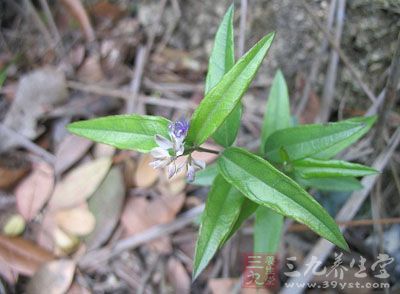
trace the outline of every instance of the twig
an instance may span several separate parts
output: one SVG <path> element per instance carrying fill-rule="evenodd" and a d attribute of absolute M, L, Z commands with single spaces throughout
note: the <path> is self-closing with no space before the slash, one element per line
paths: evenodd
<path fill-rule="evenodd" d="M 352 64 L 347 56 L 341 49 L 335 41 L 331 34 L 327 31 L 315 16 L 310 6 L 303 0 L 302 3 L 303 6 L 306 10 L 313 21 L 317 26 L 326 36 L 331 46 L 337 51 L 340 58 L 350 73 L 370 100 L 373 102 L 376 100 L 376 97 L 366 84 L 362 81 L 361 75 Z"/>
<path fill-rule="evenodd" d="M 354 192 L 351 197 L 340 210 L 336 217 L 337 221 L 347 221 L 352 219 L 356 214 L 373 187 L 379 175 L 364 177 L 362 181 L 363 189 L 359 191 Z M 291 278 L 287 283 L 308 283 L 313 277 L 312 271 L 306 271 L 306 264 L 310 264 L 311 260 L 316 258 L 320 263 L 321 266 L 335 247 L 335 245 L 324 239 L 320 239 L 314 247 L 308 254 L 303 263 L 303 266 L 298 270 L 304 274 L 302 276 L 295 278 Z M 386 148 L 385 148 L 374 162 L 373 168 L 382 171 L 388 163 L 400 141 L 400 127 L 398 127 L 396 131 L 392 136 Z M 303 289 L 301 288 L 286 288 L 281 291 L 282 294 L 300 294 Z M 341 227 L 341 231 L 345 231 L 345 227 Z"/>
<path fill-rule="evenodd" d="M 119 241 L 111 248 L 105 248 L 90 252 L 83 256 L 79 262 L 79 266 L 82 268 L 90 268 L 108 260 L 113 257 L 118 255 L 125 251 L 134 249 L 141 245 L 163 236 L 171 234 L 183 228 L 193 222 L 204 210 L 204 203 L 184 213 L 173 221 L 169 223 L 154 226 L 143 232 L 126 238 Z"/>
<path fill-rule="evenodd" d="M 40 17 L 33 5 L 31 1 L 32 0 L 25 0 L 25 4 L 27 12 L 28 12 L 32 17 L 33 22 L 44 37 L 50 48 L 52 48 L 53 44 L 53 42 L 50 34 Z"/>
<path fill-rule="evenodd" d="M 392 60 L 389 74 L 386 86 L 384 100 L 382 107 L 380 111 L 381 113 L 379 116 L 375 131 L 375 137 L 374 144 L 377 149 L 380 150 L 383 144 L 383 138 L 382 133 L 389 115 L 395 103 L 397 96 L 397 86 L 400 81 L 400 33 L 399 33 L 395 52 Z"/>
<path fill-rule="evenodd" d="M 147 57 L 146 47 L 142 46 L 138 46 L 137 52 L 135 60 L 135 69 L 132 81 L 130 86 L 131 94 L 130 98 L 127 103 L 127 112 L 128 114 L 132 113 L 137 109 L 139 105 L 138 100 L 139 91 L 146 59 L 147 59 L 146 55 Z M 140 111 L 135 111 L 138 112 Z"/>
<path fill-rule="evenodd" d="M 324 84 L 320 114 L 319 115 L 317 121 L 322 122 L 326 122 L 329 118 L 330 111 L 332 104 L 334 96 L 334 90 L 336 82 L 337 75 L 337 71 L 339 60 L 338 52 L 335 50 L 331 50 L 330 60 L 327 71 L 325 84 Z M 336 15 L 336 23 L 335 42 L 339 47 L 343 28 L 345 9 L 346 0 L 339 0 L 338 3 Z"/>
<path fill-rule="evenodd" d="M 80 91 L 102 95 L 114 98 L 119 98 L 127 100 L 131 99 L 132 94 L 127 91 L 115 89 L 111 89 L 96 85 L 90 84 L 86 84 L 74 81 L 68 81 L 67 86 L 68 88 Z M 196 105 L 190 101 L 184 99 L 180 99 L 177 101 L 172 101 L 168 99 L 157 97 L 143 95 L 139 95 L 139 102 L 151 105 L 156 105 L 164 107 L 168 107 L 186 110 L 191 110 L 195 109 Z"/>
<path fill-rule="evenodd" d="M 246 0 L 241 0 L 240 20 L 240 29 L 239 34 L 238 49 L 238 53 L 239 57 L 243 56 L 244 52 L 245 43 L 246 31 L 246 22 L 248 5 L 248 1 Z"/>
<path fill-rule="evenodd" d="M 93 42 L 95 39 L 95 32 L 90 21 L 89 17 L 80 0 L 61 0 L 61 1 L 64 5 L 77 20 L 85 37 L 88 43 L 89 42 Z"/>
<path fill-rule="evenodd" d="M 55 160 L 55 156 L 47 151 L 41 147 L 30 141 L 30 140 L 13 130 L 0 123 L 0 132 L 4 133 L 7 136 L 15 140 L 16 141 L 22 146 L 29 150 L 33 153 L 36 154 L 42 158 L 47 162 L 52 165 L 54 164 Z"/>
<path fill-rule="evenodd" d="M 296 109 L 295 115 L 298 117 L 302 114 L 308 102 L 309 97 L 311 89 L 316 79 L 321 63 L 322 57 L 327 49 L 328 45 L 327 37 L 324 35 L 322 42 L 316 57 L 313 62 L 310 73 L 309 77 L 304 87 L 301 99 Z M 337 0 L 332 0 L 330 4 L 329 10 L 328 14 L 326 28 L 327 26 L 327 31 L 330 31 L 333 25 L 334 16 L 336 5 Z"/>
<path fill-rule="evenodd" d="M 53 46 L 55 47 L 53 48 L 57 48 L 61 55 L 63 55 L 65 51 L 62 45 L 61 39 L 62 40 L 56 25 L 50 9 L 47 0 L 40 0 L 40 3 L 48 21 L 50 29 L 52 33 L 55 38 Z"/>

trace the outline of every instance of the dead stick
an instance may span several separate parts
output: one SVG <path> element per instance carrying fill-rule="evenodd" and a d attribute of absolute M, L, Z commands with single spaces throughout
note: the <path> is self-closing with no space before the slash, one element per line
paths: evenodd
<path fill-rule="evenodd" d="M 366 84 L 362 81 L 361 75 L 355 68 L 352 64 L 347 56 L 341 49 L 335 41 L 331 34 L 327 31 L 315 16 L 312 10 L 308 4 L 304 1 L 302 1 L 303 6 L 306 10 L 310 16 L 313 21 L 317 26 L 326 36 L 330 44 L 338 53 L 340 58 L 353 77 L 357 82 L 361 88 L 365 93 L 369 99 L 373 102 L 376 100 L 376 97 Z"/>

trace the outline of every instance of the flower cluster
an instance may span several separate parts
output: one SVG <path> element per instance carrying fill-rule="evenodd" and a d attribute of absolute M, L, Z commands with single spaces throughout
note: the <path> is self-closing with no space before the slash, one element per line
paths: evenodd
<path fill-rule="evenodd" d="M 181 171 L 186 167 L 187 179 L 190 182 L 194 181 L 196 171 L 205 168 L 205 162 L 201 160 L 196 160 L 189 154 L 186 161 L 178 165 L 177 166 L 176 159 L 184 154 L 184 143 L 189 127 L 189 123 L 185 119 L 181 119 L 175 122 L 174 122 L 169 125 L 169 132 L 170 140 L 160 135 L 155 135 L 155 141 L 158 146 L 151 151 L 151 153 L 155 160 L 149 164 L 155 169 L 168 167 L 168 177 L 170 178 Z"/>

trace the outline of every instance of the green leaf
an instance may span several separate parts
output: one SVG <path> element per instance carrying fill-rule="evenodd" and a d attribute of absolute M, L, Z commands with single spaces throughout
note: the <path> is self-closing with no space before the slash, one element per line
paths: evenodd
<path fill-rule="evenodd" d="M 311 178 L 307 179 L 303 178 L 299 175 L 296 175 L 295 178 L 297 182 L 306 188 L 313 188 L 324 191 L 354 191 L 362 189 L 363 187 L 359 181 L 356 178 L 352 177 L 325 178 Z"/>
<path fill-rule="evenodd" d="M 240 127 L 242 114 L 242 105 L 243 104 L 239 103 L 215 132 L 212 137 L 217 143 L 225 148 L 231 146 L 234 142 L 237 136 Z"/>
<path fill-rule="evenodd" d="M 209 61 L 208 67 L 208 71 L 206 79 L 205 88 L 205 92 L 206 94 L 214 87 L 219 83 L 222 78 L 233 66 L 235 62 L 234 51 L 233 17 L 234 13 L 234 5 L 232 4 L 227 11 L 217 31 L 215 38 L 214 44 Z"/>
<path fill-rule="evenodd" d="M 157 133 L 169 139 L 168 128 L 170 121 L 162 117 L 139 115 L 117 115 L 76 122 L 70 124 L 66 127 L 72 133 L 87 138 L 94 141 L 110 145 L 122 149 L 135 150 L 141 152 L 148 152 L 155 147 L 157 147 L 154 137 Z"/>
<path fill-rule="evenodd" d="M 218 128 L 239 103 L 241 98 L 245 93 L 258 70 L 273 40 L 274 34 L 272 33 L 264 37 L 237 62 L 228 73 L 226 73 L 220 82 L 208 92 L 194 113 L 191 120 L 189 131 L 186 141 L 189 145 L 198 146 L 205 142 Z"/>
<path fill-rule="evenodd" d="M 314 158 L 324 159 L 328 159 L 333 157 L 343 150 L 347 148 L 351 145 L 358 140 L 371 129 L 377 118 L 377 116 L 371 116 L 369 117 L 358 117 L 346 120 L 348 122 L 362 123 L 363 127 L 356 132 L 345 140 L 341 141 L 327 149 L 323 151 L 313 155 Z"/>
<path fill-rule="evenodd" d="M 235 223 L 231 229 L 229 233 L 224 240 L 221 246 L 220 247 L 226 243 L 236 232 L 247 219 L 251 217 L 252 214 L 256 212 L 257 208 L 261 206 L 247 198 L 245 198 L 242 204 L 240 209 L 240 213 Z"/>
<path fill-rule="evenodd" d="M 341 233 L 337 225 L 330 215 L 324 210 L 322 206 L 294 181 L 261 158 L 245 150 L 238 148 L 230 147 L 224 151 L 218 161 L 219 170 L 222 176 L 233 186 L 251 200 L 259 204 L 269 208 L 280 214 L 290 217 L 308 226 L 318 234 L 341 248 L 348 250 L 348 246 Z"/>
<path fill-rule="evenodd" d="M 312 156 L 339 144 L 355 134 L 364 128 L 364 124 L 359 122 L 345 121 L 341 122 L 322 124 L 314 124 L 298 126 L 285 129 L 279 130 L 272 134 L 267 140 L 265 147 L 265 151 L 267 158 L 275 162 L 284 162 L 279 154 L 282 147 L 292 161 Z"/>
<path fill-rule="evenodd" d="M 219 27 L 215 37 L 214 46 L 209 61 L 208 72 L 205 87 L 205 94 L 207 94 L 212 88 L 218 84 L 223 77 L 233 66 L 235 61 L 234 52 L 234 41 L 233 24 L 234 6 L 232 4 L 226 13 Z M 233 144 L 233 143 L 236 138 L 240 125 L 240 121 L 242 113 L 242 106 L 240 102 L 227 117 L 220 127 L 216 131 L 213 135 L 213 139 L 222 146 L 227 147 Z"/>
<path fill-rule="evenodd" d="M 281 237 L 284 217 L 283 216 L 268 208 L 261 206 L 256 210 L 256 216 L 254 228 L 254 252 L 263 253 L 269 253 L 274 254 L 277 252 Z"/>
<path fill-rule="evenodd" d="M 218 175 L 215 179 L 207 198 L 205 209 L 203 213 L 195 252 L 193 278 L 194 280 L 202 272 L 212 258 L 231 229 L 239 215 L 241 205 L 245 198 L 242 194 L 228 183 L 222 176 Z"/>
<path fill-rule="evenodd" d="M 372 168 L 362 165 L 339 160 L 321 160 L 309 158 L 304 159 L 293 162 L 294 169 L 304 178 L 316 178 L 339 177 L 357 177 L 375 174 L 379 172 Z"/>
<path fill-rule="evenodd" d="M 264 121 L 261 134 L 261 141 L 260 150 L 263 154 L 265 149 L 265 144 L 268 137 L 276 131 L 282 129 L 288 128 L 292 125 L 291 122 L 289 99 L 288 91 L 285 79 L 281 71 L 278 70 L 274 78 L 271 88 L 266 106 L 266 110 L 264 116 Z"/>
<path fill-rule="evenodd" d="M 217 164 L 213 164 L 208 166 L 203 170 L 198 171 L 196 174 L 195 180 L 190 184 L 201 186 L 211 186 L 214 180 L 218 173 Z"/>

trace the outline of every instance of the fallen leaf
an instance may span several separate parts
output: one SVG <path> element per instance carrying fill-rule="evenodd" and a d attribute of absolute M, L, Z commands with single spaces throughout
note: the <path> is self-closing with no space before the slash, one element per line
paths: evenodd
<path fill-rule="evenodd" d="M 25 229 L 26 224 L 24 219 L 21 215 L 17 214 L 12 214 L 9 218 L 3 228 L 3 233 L 7 236 L 13 237 L 22 234 Z"/>
<path fill-rule="evenodd" d="M 87 235 L 92 232 L 95 226 L 95 222 L 96 222 L 95 218 L 91 212 L 90 212 L 86 203 L 82 204 L 82 205 L 72 208 L 64 210 L 60 210 L 56 212 L 56 221 L 58 226 L 66 232 L 72 235 L 83 236 Z"/>
<path fill-rule="evenodd" d="M 81 137 L 70 134 L 68 134 L 62 141 L 58 147 L 55 154 L 56 158 L 54 166 L 56 174 L 59 175 L 68 169 L 86 154 L 89 149 L 93 144 L 91 141 Z"/>
<path fill-rule="evenodd" d="M 175 293 L 185 294 L 186 293 L 190 293 L 191 284 L 191 280 L 185 268 L 180 261 L 173 257 L 170 257 L 167 264 L 167 277 L 173 288 Z"/>
<path fill-rule="evenodd" d="M 154 160 L 152 156 L 149 154 L 145 154 L 140 157 L 136 171 L 134 177 L 134 181 L 137 187 L 142 188 L 147 188 L 153 185 L 158 178 L 159 176 L 159 171 L 156 169 L 152 168 L 149 164 Z"/>
<path fill-rule="evenodd" d="M 83 164 L 67 174 L 63 180 L 56 185 L 55 190 L 50 201 L 49 206 L 50 210 L 55 210 L 65 208 L 69 208 L 78 205 L 88 199 L 96 190 L 106 175 L 111 165 L 111 158 L 102 158 Z"/>
<path fill-rule="evenodd" d="M 52 253 L 40 247 L 31 241 L 20 238 L 16 238 L 8 237 L 0 235 L 0 259 L 4 261 L 7 265 L 17 272 L 25 275 L 30 276 L 34 274 L 42 264 L 49 261 L 55 259 Z"/>
<path fill-rule="evenodd" d="M 74 282 L 71 286 L 66 293 L 69 294 L 91 294 L 91 292 L 86 288 L 76 282 Z"/>
<path fill-rule="evenodd" d="M 112 146 L 104 144 L 98 143 L 96 143 L 93 149 L 93 154 L 95 158 L 108 157 L 112 157 L 114 154 L 116 149 Z"/>
<path fill-rule="evenodd" d="M 124 13 L 124 10 L 120 9 L 117 5 L 104 0 L 99 2 L 98 2 L 91 7 L 90 11 L 93 17 L 99 22 L 103 21 L 103 22 L 107 23 L 116 21 L 122 17 Z"/>
<path fill-rule="evenodd" d="M 7 189 L 11 187 L 29 172 L 31 165 L 30 163 L 21 152 L 15 152 L 11 153 L 6 153 L 0 154 L 0 189 Z"/>
<path fill-rule="evenodd" d="M 119 220 L 125 196 L 125 190 L 122 173 L 118 167 L 113 167 L 99 187 L 88 202 L 89 209 L 93 214 L 96 220 L 96 224 L 92 233 L 85 238 L 86 244 L 89 250 L 93 249 L 98 247 L 108 240 L 115 227 Z"/>
<path fill-rule="evenodd" d="M 70 286 L 72 282 L 76 266 L 75 262 L 71 260 L 57 260 L 48 263 L 42 266 L 35 274 L 31 279 L 28 284 L 26 290 L 26 294 L 39 294 L 43 293 L 56 294 L 61 294 L 66 292 Z"/>
<path fill-rule="evenodd" d="M 47 67 L 35 70 L 21 77 L 19 83 L 15 98 L 12 105 L 3 121 L 4 126 L 16 131 L 21 135 L 29 139 L 34 139 L 43 131 L 37 128 L 37 122 L 46 112 L 65 101 L 68 93 L 64 73 L 53 68 Z M 19 145 L 19 141 L 4 134 L 0 134 L 0 150 L 5 150 Z"/>
<path fill-rule="evenodd" d="M 216 279 L 210 279 L 208 282 L 208 286 L 210 289 L 212 294 L 228 294 L 232 293 L 234 287 L 238 280 L 237 279 L 227 278 L 220 278 Z"/>
<path fill-rule="evenodd" d="M 30 175 L 23 180 L 18 186 L 15 190 L 15 194 L 17 202 L 17 207 L 20 214 L 28 221 L 35 217 L 42 208 L 50 196 L 54 186 L 54 177 L 52 168 L 47 164 L 43 162 L 34 165 L 33 170 Z"/>
<path fill-rule="evenodd" d="M 18 277 L 18 273 L 15 271 L 2 260 L 1 255 L 0 258 L 0 276 L 4 278 L 9 284 L 14 285 L 17 281 Z"/>
<path fill-rule="evenodd" d="M 53 231 L 53 236 L 56 247 L 57 246 L 55 251 L 64 254 L 69 254 L 75 251 L 80 243 L 78 238 L 72 235 L 70 235 L 59 228 L 55 228 Z"/>
<path fill-rule="evenodd" d="M 165 195 L 161 195 L 152 199 L 148 199 L 144 197 L 130 197 L 125 205 L 121 218 L 121 223 L 126 236 L 137 234 L 155 225 L 167 223 L 175 219 L 176 214 L 180 211 L 184 202 L 185 196 L 184 194 L 174 195 L 169 194 Z M 152 248 L 164 253 L 170 252 L 171 248 L 169 237 L 162 237 L 150 243 Z"/>
<path fill-rule="evenodd" d="M 136 164 L 134 160 L 131 158 L 129 157 L 123 160 L 123 167 L 124 181 L 127 188 L 131 188 L 135 186 L 134 179 L 134 177 L 136 169 Z"/>

